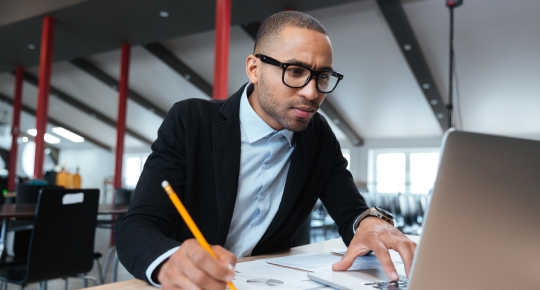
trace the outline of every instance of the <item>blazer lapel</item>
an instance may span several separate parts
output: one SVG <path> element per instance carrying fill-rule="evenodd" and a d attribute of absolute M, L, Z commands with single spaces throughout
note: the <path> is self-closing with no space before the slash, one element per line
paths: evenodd
<path fill-rule="evenodd" d="M 306 181 L 311 165 L 313 159 L 317 140 L 316 136 L 310 126 L 305 130 L 295 134 L 296 142 L 296 147 L 291 156 L 291 162 L 288 173 L 281 202 L 277 213 L 266 232 L 259 242 L 259 244 L 272 236 L 272 235 L 282 224 L 292 209 Z"/>
<path fill-rule="evenodd" d="M 219 245 L 224 246 L 226 241 L 234 210 L 238 188 L 238 182 L 240 171 L 241 137 L 239 113 L 240 99 L 244 89 L 245 84 L 241 89 L 231 96 L 222 107 L 222 112 L 226 120 L 217 124 L 212 127 L 214 167 L 217 199 L 219 215 L 218 240 Z"/>

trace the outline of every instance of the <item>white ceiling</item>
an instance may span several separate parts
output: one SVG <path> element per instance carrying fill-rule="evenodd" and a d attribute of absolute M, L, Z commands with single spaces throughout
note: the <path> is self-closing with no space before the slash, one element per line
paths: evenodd
<path fill-rule="evenodd" d="M 471 0 L 455 10 L 455 49 L 463 130 L 540 139 L 540 42 L 540 2 L 535 0 Z M 355 131 L 366 140 L 397 138 L 421 138 L 441 136 L 443 131 L 425 99 L 384 18 L 374 0 L 366 0 L 308 12 L 320 20 L 327 29 L 334 48 L 334 67 L 346 76 L 330 97 L 334 105 L 350 123 Z M 403 6 L 442 96 L 446 100 L 448 77 L 448 11 L 442 0 L 403 0 Z M 176 102 L 189 98 L 209 98 L 141 46 L 132 47 L 130 74 L 130 88 L 166 111 Z M 118 93 L 68 62 L 58 62 L 53 65 L 51 84 L 116 121 Z M 163 41 L 163 45 L 211 84 L 213 80 L 214 46 L 214 31 L 210 31 Z M 116 136 L 115 129 L 51 96 L 49 111 L 50 116 L 77 129 L 109 146 L 114 147 Z M 231 29 L 228 90 L 230 95 L 248 80 L 245 74 L 245 58 L 252 52 L 254 41 L 239 27 L 234 25 Z M 129 100 L 127 127 L 153 141 L 162 119 L 147 109 Z M 120 49 L 87 57 L 88 60 L 118 80 L 120 62 Z M 37 90 L 33 85 L 25 84 L 23 102 L 31 108 L 36 108 Z M 0 73 L 0 92 L 12 97 L 14 76 Z M 125 143 L 128 148 L 148 148 L 145 144 L 129 136 Z M 22 130 L 35 127 L 35 118 L 23 115 Z M 73 143 L 63 139 L 58 148 L 68 148 L 93 145 Z M 38 68 L 29 68 L 31 72 L 37 75 Z M 344 138 L 343 133 L 337 131 L 338 138 Z"/>
<path fill-rule="evenodd" d="M 463 130 L 533 138 L 540 138 L 540 80 L 540 1 L 534 0 L 476 0 L 466 2 L 455 10 L 455 49 L 457 73 L 459 80 L 461 107 L 463 119 Z M 448 96 L 448 48 L 449 14 L 446 8 L 437 1 L 421 1 L 407 0 L 404 7 L 423 50 L 431 70 L 444 96 Z"/>

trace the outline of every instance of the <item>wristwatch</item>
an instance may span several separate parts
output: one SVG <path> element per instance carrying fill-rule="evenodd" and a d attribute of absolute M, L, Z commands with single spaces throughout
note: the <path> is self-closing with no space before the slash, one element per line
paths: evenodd
<path fill-rule="evenodd" d="M 375 206 L 375 207 L 370 208 L 362 213 L 357 219 L 354 224 L 354 229 L 356 230 L 363 219 L 369 216 L 374 216 L 384 220 L 394 226 L 394 218 L 393 214 L 379 206 Z"/>

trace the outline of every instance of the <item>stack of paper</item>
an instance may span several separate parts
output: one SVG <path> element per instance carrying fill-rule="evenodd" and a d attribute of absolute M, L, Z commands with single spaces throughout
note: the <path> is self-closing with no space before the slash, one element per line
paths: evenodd
<path fill-rule="evenodd" d="M 285 268 L 269 264 L 262 260 L 247 262 L 237 264 L 235 270 L 236 274 L 233 283 L 238 290 L 246 289 L 262 289 L 283 289 L 326 290 L 330 290 L 334 288 L 313 281 L 308 278 L 306 272 Z"/>
<path fill-rule="evenodd" d="M 332 271 L 332 265 L 340 261 L 342 257 L 333 255 L 325 254 L 309 253 L 307 254 L 303 254 L 269 259 L 259 260 L 260 261 L 264 261 L 271 264 L 277 265 L 313 272 Z M 381 269 L 383 268 L 376 256 L 361 256 L 356 259 L 349 270 Z M 399 261 L 393 259 L 396 268 L 405 268 L 400 258 Z"/>

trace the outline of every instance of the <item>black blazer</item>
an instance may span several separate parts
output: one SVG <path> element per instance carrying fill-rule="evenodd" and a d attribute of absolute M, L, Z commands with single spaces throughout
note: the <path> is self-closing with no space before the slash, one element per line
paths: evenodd
<path fill-rule="evenodd" d="M 152 152 L 146 162 L 135 191 L 131 206 L 119 226 L 116 236 L 117 250 L 122 264 L 137 278 L 146 280 L 145 271 L 154 260 L 167 251 L 193 236 L 161 186 L 162 180 L 167 180 L 176 192 L 209 243 L 223 246 L 226 241 L 235 205 L 240 168 L 241 138 L 239 113 L 240 101 L 245 85 L 227 100 L 212 100 L 190 99 L 176 103 L 169 111 L 158 131 L 158 137 L 152 146 Z M 304 131 L 295 133 L 296 148 L 293 153 L 281 203 L 275 217 L 252 253 L 257 255 L 291 247 L 292 242 L 309 216 L 316 202 L 320 198 L 337 225 L 345 244 L 349 244 L 353 236 L 352 226 L 355 220 L 367 207 L 364 200 L 357 190 L 350 172 L 346 169 L 347 163 L 341 152 L 339 144 L 324 117 L 317 113 Z"/>

